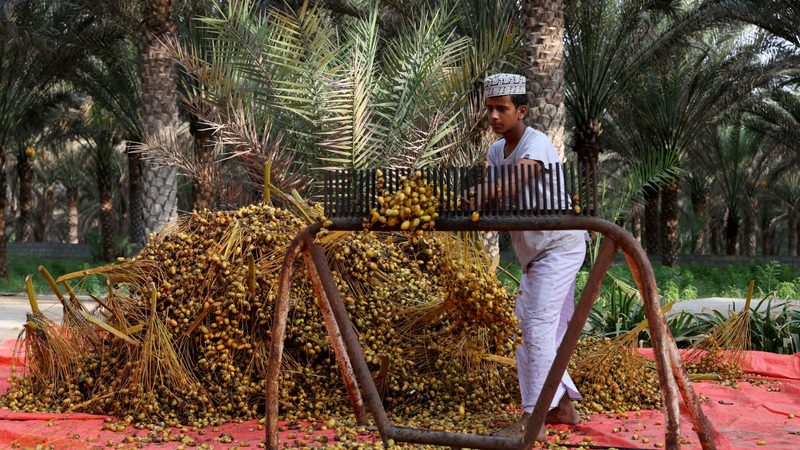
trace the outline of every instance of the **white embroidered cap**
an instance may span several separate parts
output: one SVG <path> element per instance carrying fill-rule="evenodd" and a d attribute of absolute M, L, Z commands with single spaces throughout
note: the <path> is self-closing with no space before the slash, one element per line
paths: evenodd
<path fill-rule="evenodd" d="M 526 80 L 524 76 L 515 74 L 500 73 L 488 76 L 484 81 L 484 97 L 494 97 L 507 95 L 526 94 Z"/>

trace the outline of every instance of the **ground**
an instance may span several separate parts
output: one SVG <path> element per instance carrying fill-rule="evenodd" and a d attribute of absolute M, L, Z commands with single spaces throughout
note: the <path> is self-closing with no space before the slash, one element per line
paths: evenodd
<path fill-rule="evenodd" d="M 752 351 L 746 371 L 759 374 L 733 386 L 710 382 L 693 383 L 696 391 L 703 399 L 703 409 L 719 433 L 717 444 L 718 450 L 748 448 L 795 449 L 800 448 L 800 391 L 800 355 L 780 355 Z M 10 444 L 16 448 L 33 448 L 38 444 L 54 445 L 58 448 L 184 448 L 189 443 L 205 448 L 256 448 L 264 436 L 263 426 L 254 421 L 211 428 L 203 431 L 176 428 L 157 433 L 127 427 L 120 432 L 109 430 L 106 417 L 81 414 L 59 415 L 32 413 L 16 413 L 0 409 L 0 449 Z M 656 448 L 663 443 L 663 414 L 659 411 L 644 411 L 625 414 L 596 414 L 574 427 L 558 426 L 551 438 L 574 443 L 581 442 L 632 448 Z M 314 424 L 282 423 L 281 440 L 285 447 L 336 446 L 340 431 L 326 430 L 324 421 Z M 25 296 L 0 296 L 0 342 L 18 338 L 30 306 Z M 732 299 L 704 299 L 678 303 L 684 309 L 699 312 L 705 308 L 728 309 Z M 682 410 L 681 427 L 682 449 L 699 449 L 699 443 L 691 428 L 686 412 Z M 0 343 L 0 392 L 4 392 L 11 362 L 11 347 Z M 39 296 L 40 309 L 55 320 L 60 320 L 61 308 L 55 296 Z M 376 433 L 364 430 L 357 438 L 372 442 L 379 439 Z"/>

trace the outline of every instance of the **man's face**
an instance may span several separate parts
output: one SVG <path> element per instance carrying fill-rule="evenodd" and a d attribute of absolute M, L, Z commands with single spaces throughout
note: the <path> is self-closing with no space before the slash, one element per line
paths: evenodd
<path fill-rule="evenodd" d="M 487 111 L 487 115 L 493 131 L 498 134 L 503 134 L 517 126 L 524 119 L 527 108 L 523 105 L 518 108 L 513 104 L 510 94 L 496 97 L 489 97 L 485 99 L 485 103 Z"/>

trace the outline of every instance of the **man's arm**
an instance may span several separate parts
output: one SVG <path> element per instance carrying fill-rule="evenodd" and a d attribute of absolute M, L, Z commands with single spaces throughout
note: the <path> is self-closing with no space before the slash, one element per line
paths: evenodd
<path fill-rule="evenodd" d="M 473 187 L 466 193 L 465 198 L 468 203 L 469 209 L 481 209 L 485 206 L 497 201 L 504 200 L 510 198 L 515 198 L 520 194 L 517 190 L 518 186 L 523 188 L 531 183 L 530 177 L 541 179 L 543 170 L 543 166 L 541 162 L 533 159 L 521 158 L 514 166 L 506 164 L 505 177 L 501 179 L 499 175 L 496 179 Z M 516 167 L 518 182 L 515 182 L 513 168 Z M 494 167 L 489 167 L 489 171 L 494 171 Z M 501 169 L 497 169 L 497 173 L 502 174 Z M 512 168 L 510 172 L 507 168 Z"/>

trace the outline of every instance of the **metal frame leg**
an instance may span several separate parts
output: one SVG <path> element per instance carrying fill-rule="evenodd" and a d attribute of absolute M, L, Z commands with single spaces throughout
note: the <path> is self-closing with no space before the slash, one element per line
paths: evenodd
<path fill-rule="evenodd" d="M 366 425 L 366 413 L 360 390 L 341 334 L 339 324 L 335 317 L 326 292 L 322 285 L 315 261 L 307 246 L 302 252 L 311 281 L 316 294 L 318 304 L 337 363 L 353 408 L 357 424 Z"/>

